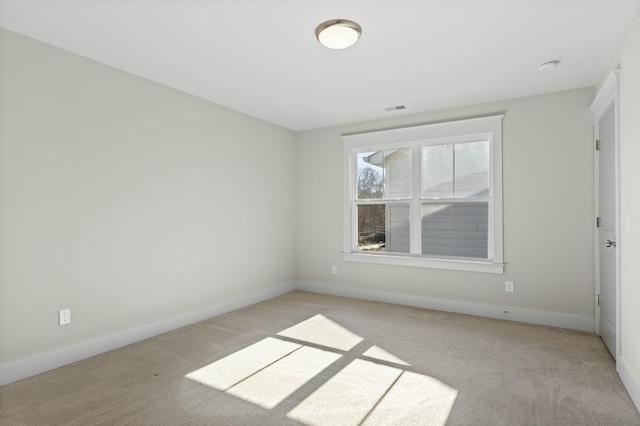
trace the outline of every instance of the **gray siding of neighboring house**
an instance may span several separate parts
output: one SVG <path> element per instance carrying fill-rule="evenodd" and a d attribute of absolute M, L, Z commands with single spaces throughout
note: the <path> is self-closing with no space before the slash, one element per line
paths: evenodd
<path fill-rule="evenodd" d="M 406 204 L 393 204 L 387 205 L 387 221 L 386 244 L 386 251 L 391 252 L 406 253 L 410 253 L 410 224 L 409 220 L 410 214 L 410 208 L 408 203 Z"/>
<path fill-rule="evenodd" d="M 424 206 L 422 222 L 422 246 L 423 254 L 434 255 L 472 257 L 486 258 L 488 251 L 488 204 L 483 202 L 445 205 L 441 204 L 429 204 Z"/>

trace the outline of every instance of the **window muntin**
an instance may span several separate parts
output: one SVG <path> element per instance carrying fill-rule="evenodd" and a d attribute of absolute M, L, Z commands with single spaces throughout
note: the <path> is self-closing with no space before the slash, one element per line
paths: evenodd
<path fill-rule="evenodd" d="M 501 124 L 502 116 L 489 117 L 357 135 L 345 136 L 345 185 L 345 228 L 345 260 L 503 273 L 502 253 Z M 366 214 L 377 208 L 377 219 L 367 218 Z M 365 179 L 375 182 L 375 190 L 364 190 L 373 187 Z M 377 172 L 372 180 L 372 170 Z"/>

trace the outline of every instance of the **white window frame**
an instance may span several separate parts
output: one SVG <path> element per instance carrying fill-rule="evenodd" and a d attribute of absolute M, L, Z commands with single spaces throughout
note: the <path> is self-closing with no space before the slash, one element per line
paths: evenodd
<path fill-rule="evenodd" d="M 504 274 L 503 250 L 502 175 L 502 121 L 504 114 L 468 119 L 366 133 L 343 135 L 343 182 L 344 186 L 343 211 L 343 256 L 345 261 L 418 267 Z M 417 213 L 420 209 L 412 207 L 411 222 L 411 253 L 377 253 L 357 251 L 357 211 L 355 204 L 357 193 L 357 156 L 359 152 L 412 147 L 412 191 L 411 204 L 420 203 L 421 181 L 421 156 L 416 154 L 424 145 L 482 140 L 490 140 L 490 189 L 488 235 L 488 259 L 430 256 L 420 254 L 421 216 Z"/>

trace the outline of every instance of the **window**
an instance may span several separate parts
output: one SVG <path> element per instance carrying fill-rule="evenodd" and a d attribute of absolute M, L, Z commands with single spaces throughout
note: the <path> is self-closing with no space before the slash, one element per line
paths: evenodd
<path fill-rule="evenodd" d="M 344 156 L 344 256 L 347 261 L 404 265 L 483 272 L 502 273 L 504 268 L 502 250 L 502 216 L 501 137 L 502 115 L 361 134 L 343 136 Z"/>

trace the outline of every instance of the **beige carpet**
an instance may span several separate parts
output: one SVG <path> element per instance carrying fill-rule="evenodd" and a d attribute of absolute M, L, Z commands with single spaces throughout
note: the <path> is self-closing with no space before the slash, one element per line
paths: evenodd
<path fill-rule="evenodd" d="M 615 371 L 613 361 L 600 339 L 592 334 L 302 292 L 295 292 L 0 388 L 0 425 L 287 425 L 291 424 L 342 425 L 412 424 L 419 425 L 640 425 L 640 417 Z"/>

